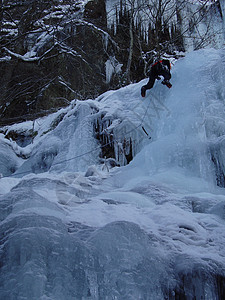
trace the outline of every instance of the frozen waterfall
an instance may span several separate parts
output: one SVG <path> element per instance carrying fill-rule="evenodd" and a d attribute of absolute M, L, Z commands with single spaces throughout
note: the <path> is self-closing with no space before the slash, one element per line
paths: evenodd
<path fill-rule="evenodd" d="M 190 53 L 176 62 L 172 70 L 172 89 L 168 89 L 158 81 L 152 90 L 148 91 L 145 99 L 140 98 L 140 89 L 147 79 L 115 91 L 109 91 L 94 100 L 74 101 L 70 106 L 42 119 L 1 128 L 0 134 L 1 172 L 0 185 L 0 299 L 20 300 L 24 299 L 57 300 L 112 299 L 137 300 L 190 299 L 221 300 L 225 298 L 225 174 L 224 138 L 225 134 L 225 89 L 224 85 L 225 67 L 225 50 L 208 49 Z M 15 133 L 25 135 L 32 134 L 32 143 L 20 145 L 17 140 L 10 138 Z M 110 158 L 123 167 L 110 168 L 105 165 Z M 102 146 L 106 144 L 111 147 L 103 154 Z M 151 137 L 147 136 L 142 126 Z"/>

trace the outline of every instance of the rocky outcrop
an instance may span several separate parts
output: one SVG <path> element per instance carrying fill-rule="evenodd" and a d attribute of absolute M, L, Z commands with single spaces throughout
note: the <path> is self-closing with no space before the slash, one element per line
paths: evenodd
<path fill-rule="evenodd" d="M 85 4 L 84 18 L 88 20 L 91 20 L 92 23 L 102 28 L 105 28 L 106 30 L 107 24 L 107 16 L 106 11 L 105 0 L 90 0 L 92 1 L 88 1 L 86 5 Z"/>
<path fill-rule="evenodd" d="M 0 70 L 3 75 L 0 79 L 0 103 L 1 125 L 32 118 L 45 114 L 53 110 L 66 105 L 74 98 L 81 99 L 92 98 L 108 89 L 109 85 L 106 81 L 105 63 L 111 55 L 115 57 L 117 50 L 117 45 L 105 30 L 106 26 L 106 15 L 104 1 L 89 1 L 84 8 L 66 1 L 57 5 L 47 5 L 47 9 L 41 6 L 39 15 L 34 15 L 34 20 L 27 29 L 27 20 L 23 28 L 21 20 L 23 14 L 30 13 L 33 2 L 27 2 L 18 2 L 18 6 L 9 4 L 3 12 L 5 19 L 1 33 L 1 39 L 2 47 L 0 63 Z M 10 14 L 16 20 L 9 29 L 9 21 L 7 17 Z M 45 1 L 39 1 L 43 6 Z M 19 7 L 20 13 L 15 12 Z"/>

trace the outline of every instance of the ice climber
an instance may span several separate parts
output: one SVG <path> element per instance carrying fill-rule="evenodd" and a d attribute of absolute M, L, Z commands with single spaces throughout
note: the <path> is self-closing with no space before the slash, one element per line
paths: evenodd
<path fill-rule="evenodd" d="M 141 88 L 141 93 L 142 97 L 145 97 L 146 91 L 147 90 L 152 88 L 154 84 L 156 79 L 158 80 L 162 79 L 160 77 L 161 74 L 164 78 L 164 79 L 161 83 L 165 85 L 169 88 L 173 87 L 172 86 L 172 84 L 168 81 L 171 79 L 171 75 L 170 71 L 171 67 L 170 61 L 166 59 L 162 59 L 162 60 L 155 62 L 151 67 L 149 74 L 149 79 L 148 83 Z"/>

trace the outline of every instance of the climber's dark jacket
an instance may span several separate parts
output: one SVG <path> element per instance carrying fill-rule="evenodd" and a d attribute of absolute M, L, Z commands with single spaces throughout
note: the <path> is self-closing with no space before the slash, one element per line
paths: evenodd
<path fill-rule="evenodd" d="M 143 88 L 146 90 L 152 88 L 154 84 L 156 79 L 160 79 L 159 76 L 161 75 L 163 76 L 165 81 L 169 81 L 171 79 L 170 68 L 171 70 L 170 61 L 165 59 L 164 59 L 159 61 L 158 61 L 152 65 L 149 74 L 149 80 L 147 84 L 142 87 Z"/>

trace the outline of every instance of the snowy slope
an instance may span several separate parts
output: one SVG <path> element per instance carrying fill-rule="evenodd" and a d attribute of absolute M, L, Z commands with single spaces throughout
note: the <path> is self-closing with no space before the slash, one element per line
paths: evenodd
<path fill-rule="evenodd" d="M 83 102 L 75 101 L 69 107 L 36 122 L 14 125 L 14 130 L 30 131 L 33 125 L 37 132 L 32 144 L 23 147 L 7 140 L 1 134 L 1 172 L 4 176 L 0 181 L 0 231 L 1 235 L 0 258 L 0 294 L 3 299 L 182 299 L 224 299 L 225 255 L 225 209 L 225 190 L 217 186 L 224 169 L 224 150 L 225 122 L 224 118 L 225 100 L 224 76 L 225 72 L 225 50 L 208 49 L 190 53 L 174 65 L 172 73 L 172 89 L 167 89 L 158 81 L 143 101 L 139 90 L 146 80 L 115 91 L 109 91 L 97 99 Z M 106 165 L 99 165 L 100 143 L 96 140 L 94 129 L 97 123 L 105 135 L 105 144 L 109 141 L 110 133 L 113 133 L 115 151 L 119 162 L 124 163 L 126 149 L 121 146 L 124 136 L 134 142 L 134 159 L 129 165 L 107 171 Z M 10 176 L 9 160 L 18 173 Z M 142 125 L 152 135 L 151 141 L 142 130 Z M 3 129 L 10 131 L 12 127 Z M 23 157 L 18 158 L 15 153 Z"/>

